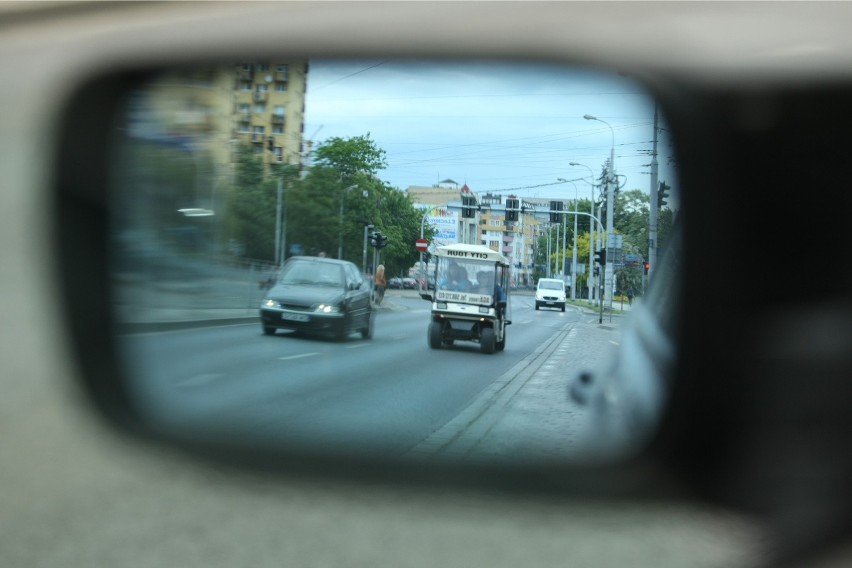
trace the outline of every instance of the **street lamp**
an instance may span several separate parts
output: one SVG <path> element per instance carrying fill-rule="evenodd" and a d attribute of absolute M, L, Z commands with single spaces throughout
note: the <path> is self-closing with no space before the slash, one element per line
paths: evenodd
<path fill-rule="evenodd" d="M 576 162 L 568 162 L 572 166 L 580 166 L 586 168 L 590 173 L 589 181 L 591 193 L 590 197 L 591 209 L 590 233 L 589 246 L 589 266 L 587 275 L 588 289 L 588 299 L 591 303 L 593 299 L 592 272 L 592 268 L 594 265 L 594 256 L 593 245 L 595 242 L 595 234 L 596 230 L 594 222 L 595 218 L 595 198 L 594 193 L 595 187 L 593 170 L 587 165 Z M 598 238 L 601 237 L 599 233 Z"/>
<path fill-rule="evenodd" d="M 612 139 L 610 158 L 608 166 L 608 174 L 606 180 L 606 196 L 607 218 L 606 230 L 607 234 L 607 249 L 609 249 L 609 242 L 613 234 L 613 222 L 614 198 L 613 194 L 615 182 L 614 177 L 614 149 L 615 141 L 614 130 L 608 122 L 589 114 L 586 114 L 582 117 L 587 120 L 593 120 L 604 123 L 611 131 Z M 612 301 L 612 288 L 611 284 L 612 266 L 612 254 L 607 254 L 607 263 L 605 271 L 604 284 L 604 295 L 602 301 L 607 297 Z"/>
<path fill-rule="evenodd" d="M 576 276 L 577 266 L 577 242 L 578 220 L 578 189 L 576 183 L 572 180 L 566 180 L 559 177 L 559 181 L 570 183 L 575 186 L 574 215 L 573 238 L 572 265 L 571 282 L 571 299 L 576 300 L 576 286 L 577 280 Z M 564 272 L 564 255 L 563 257 L 563 274 Z"/>

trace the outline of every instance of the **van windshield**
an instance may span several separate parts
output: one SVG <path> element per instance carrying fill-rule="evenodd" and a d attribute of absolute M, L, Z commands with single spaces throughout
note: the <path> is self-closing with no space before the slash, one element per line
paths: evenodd
<path fill-rule="evenodd" d="M 564 285 L 561 281 L 553 280 L 541 280 L 538 284 L 538 289 L 545 289 L 558 290 L 563 289 Z"/>
<path fill-rule="evenodd" d="M 440 257 L 438 261 L 436 277 L 438 290 L 493 293 L 495 266 L 493 262 L 469 259 L 461 259 Z"/>

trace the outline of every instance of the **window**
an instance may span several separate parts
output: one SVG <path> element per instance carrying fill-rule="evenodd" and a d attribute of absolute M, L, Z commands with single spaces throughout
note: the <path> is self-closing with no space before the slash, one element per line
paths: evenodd
<path fill-rule="evenodd" d="M 266 105 L 262 103 L 257 103 L 259 104 L 255 104 L 254 109 L 255 114 L 264 114 L 266 111 Z"/>
<path fill-rule="evenodd" d="M 275 134 L 284 134 L 284 127 L 280 125 L 274 125 L 272 128 L 272 133 Z"/>
<path fill-rule="evenodd" d="M 275 88 L 276 92 L 287 92 L 287 83 L 283 82 L 277 82 Z"/>

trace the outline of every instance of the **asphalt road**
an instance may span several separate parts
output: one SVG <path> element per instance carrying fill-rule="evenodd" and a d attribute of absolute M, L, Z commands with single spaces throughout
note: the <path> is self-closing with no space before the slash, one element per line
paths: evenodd
<path fill-rule="evenodd" d="M 432 351 L 426 344 L 429 304 L 410 293 L 392 292 L 377 314 L 373 339 L 367 341 L 354 334 L 344 343 L 280 331 L 274 336 L 263 336 L 258 323 L 124 335 L 124 345 L 130 358 L 128 368 L 140 403 L 150 418 L 162 426 L 216 435 L 225 433 L 328 452 L 365 451 L 391 455 L 443 456 L 457 459 L 510 457 L 515 461 L 520 453 L 530 459 L 569 459 L 580 443 L 586 412 L 567 400 L 567 384 L 580 370 L 592 368 L 615 343 L 616 328 L 600 332 L 594 318 L 577 310 L 534 310 L 531 297 L 518 296 L 512 299 L 512 324 L 508 329 L 506 350 L 484 356 L 476 343 L 458 342 L 452 347 Z M 488 412 L 488 420 L 460 421 L 460 417 L 490 405 L 499 396 L 505 400 Z M 557 367 L 545 365 L 557 342 L 562 356 Z M 528 394 L 531 398 L 510 413 L 505 392 L 512 392 L 513 405 Z M 534 421 L 524 411 L 536 397 Z M 498 421 L 508 434 L 492 436 Z M 532 394 L 538 382 L 548 392 Z"/>

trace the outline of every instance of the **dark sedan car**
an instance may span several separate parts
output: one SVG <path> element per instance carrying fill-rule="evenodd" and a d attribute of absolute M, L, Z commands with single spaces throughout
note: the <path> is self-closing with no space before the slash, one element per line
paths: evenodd
<path fill-rule="evenodd" d="M 369 282 L 364 279 L 359 269 L 351 262 L 340 260 L 316 257 L 291 257 L 284 265 L 274 286 L 268 291 L 260 307 L 261 324 L 264 334 L 271 335 L 280 329 L 329 334 L 339 340 L 344 340 L 352 333 L 359 332 L 363 338 L 372 338 L 373 318 Z"/>

